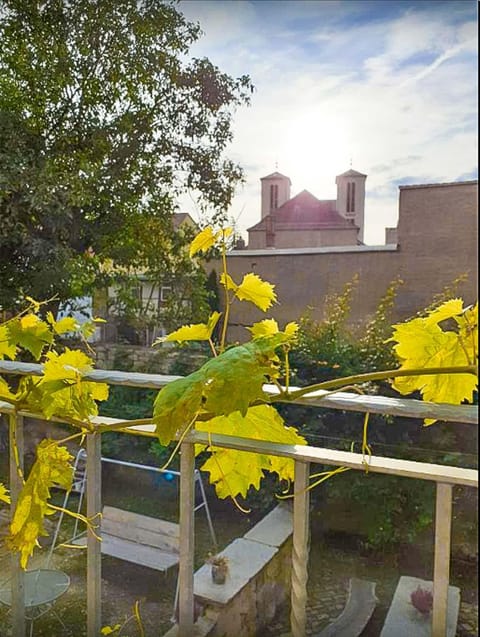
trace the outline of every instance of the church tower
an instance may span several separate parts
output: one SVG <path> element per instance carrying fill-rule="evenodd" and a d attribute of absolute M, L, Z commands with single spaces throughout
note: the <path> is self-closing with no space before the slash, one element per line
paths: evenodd
<path fill-rule="evenodd" d="M 337 210 L 344 218 L 353 220 L 354 224 L 359 227 L 358 238 L 363 244 L 364 230 L 365 187 L 367 175 L 361 173 L 352 169 L 341 174 L 336 177 L 337 191 Z"/>
<path fill-rule="evenodd" d="M 261 178 L 261 217 L 262 219 L 270 214 L 290 199 L 290 195 L 291 181 L 289 177 L 285 176 L 278 172 L 275 172 L 265 177 Z"/>

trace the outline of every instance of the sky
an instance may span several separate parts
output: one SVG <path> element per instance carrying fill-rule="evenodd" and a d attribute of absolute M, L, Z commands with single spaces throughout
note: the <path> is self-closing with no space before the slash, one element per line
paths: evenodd
<path fill-rule="evenodd" d="M 236 229 L 247 239 L 246 229 L 260 220 L 260 178 L 277 170 L 292 180 L 292 196 L 305 189 L 320 199 L 336 199 L 335 176 L 351 168 L 366 174 L 365 243 L 373 246 L 385 243 L 385 227 L 397 226 L 399 185 L 470 180 L 478 177 L 478 83 L 477 1 L 466 0 L 180 0 L 179 9 L 190 21 L 199 22 L 204 36 L 191 47 L 191 56 L 208 58 L 224 72 L 237 77 L 248 73 L 255 87 L 251 105 L 237 110 L 233 123 L 234 139 L 225 153 L 244 168 L 246 183 L 238 188 L 229 213 L 235 220 Z M 198 219 L 198 210 L 191 196 L 182 200 L 182 209 Z"/>

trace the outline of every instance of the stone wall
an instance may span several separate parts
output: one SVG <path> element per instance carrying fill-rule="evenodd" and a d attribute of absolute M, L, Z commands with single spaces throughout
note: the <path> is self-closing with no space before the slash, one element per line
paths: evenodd
<path fill-rule="evenodd" d="M 245 326 L 268 317 L 275 317 L 281 325 L 289 321 L 298 320 L 310 307 L 313 318 L 322 318 L 324 298 L 328 294 L 341 292 L 346 283 L 358 273 L 359 281 L 352 303 L 351 323 L 363 322 L 372 315 L 390 283 L 399 276 L 404 282 L 398 293 L 393 320 L 404 320 L 430 304 L 434 295 L 439 294 L 460 275 L 468 274 L 467 281 L 459 285 L 457 292 L 468 304 L 477 299 L 477 234 L 478 214 L 477 199 L 478 181 L 454 183 L 400 187 L 398 242 L 396 246 L 363 246 L 328 248 L 232 251 L 229 255 L 229 272 L 235 281 L 240 281 L 245 273 L 255 272 L 263 279 L 275 284 L 279 302 L 265 314 L 248 303 L 235 303 L 232 307 L 229 332 L 229 340 L 246 340 L 248 336 Z M 211 263 L 209 267 L 221 271 L 220 263 Z"/>
<path fill-rule="evenodd" d="M 101 344 L 95 344 L 96 359 L 95 366 L 99 369 L 115 370 L 128 369 L 128 371 L 136 371 L 160 374 L 169 374 L 175 362 L 179 362 L 182 358 L 182 352 L 178 349 L 173 347 L 169 344 L 163 344 L 156 348 L 119 344 L 103 343 Z M 201 354 L 197 354 L 189 352 L 188 358 L 192 365 L 196 365 L 200 366 L 205 360 L 205 356 Z"/>

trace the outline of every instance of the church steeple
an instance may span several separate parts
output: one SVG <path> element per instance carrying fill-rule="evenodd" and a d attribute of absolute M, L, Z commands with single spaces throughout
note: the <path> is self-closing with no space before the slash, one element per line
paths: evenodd
<path fill-rule="evenodd" d="M 336 177 L 337 191 L 337 211 L 344 217 L 352 220 L 359 229 L 358 238 L 363 243 L 364 229 L 365 188 L 365 183 L 367 176 L 351 168 Z"/>
<path fill-rule="evenodd" d="M 276 171 L 275 172 L 262 178 L 261 179 L 261 217 L 262 219 L 274 211 L 290 199 L 290 191 L 291 183 L 290 178 Z"/>

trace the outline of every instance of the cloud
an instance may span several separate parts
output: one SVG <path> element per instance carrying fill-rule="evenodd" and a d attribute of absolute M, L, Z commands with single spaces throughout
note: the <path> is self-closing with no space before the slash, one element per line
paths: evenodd
<path fill-rule="evenodd" d="M 460 0 L 454 2 L 416 1 L 297 2 L 291 1 L 180 2 L 180 9 L 187 7 L 187 18 L 198 20 L 207 35 L 194 46 L 194 54 L 206 55 L 223 70 L 233 75 L 250 74 L 256 87 L 251 107 L 239 109 L 234 118 L 235 137 L 228 153 L 246 168 L 247 185 L 240 189 L 231 209 L 236 214 L 243 209 L 239 222 L 244 229 L 259 221 L 261 177 L 275 170 L 275 164 L 293 180 L 292 195 L 305 188 L 320 198 L 335 197 L 335 175 L 347 169 L 351 158 L 355 169 L 367 173 L 366 238 L 368 243 L 384 242 L 384 225 L 395 225 L 398 206 L 398 183 L 409 178 L 452 182 L 462 175 L 470 175 L 477 162 L 477 81 L 476 4 Z"/>

